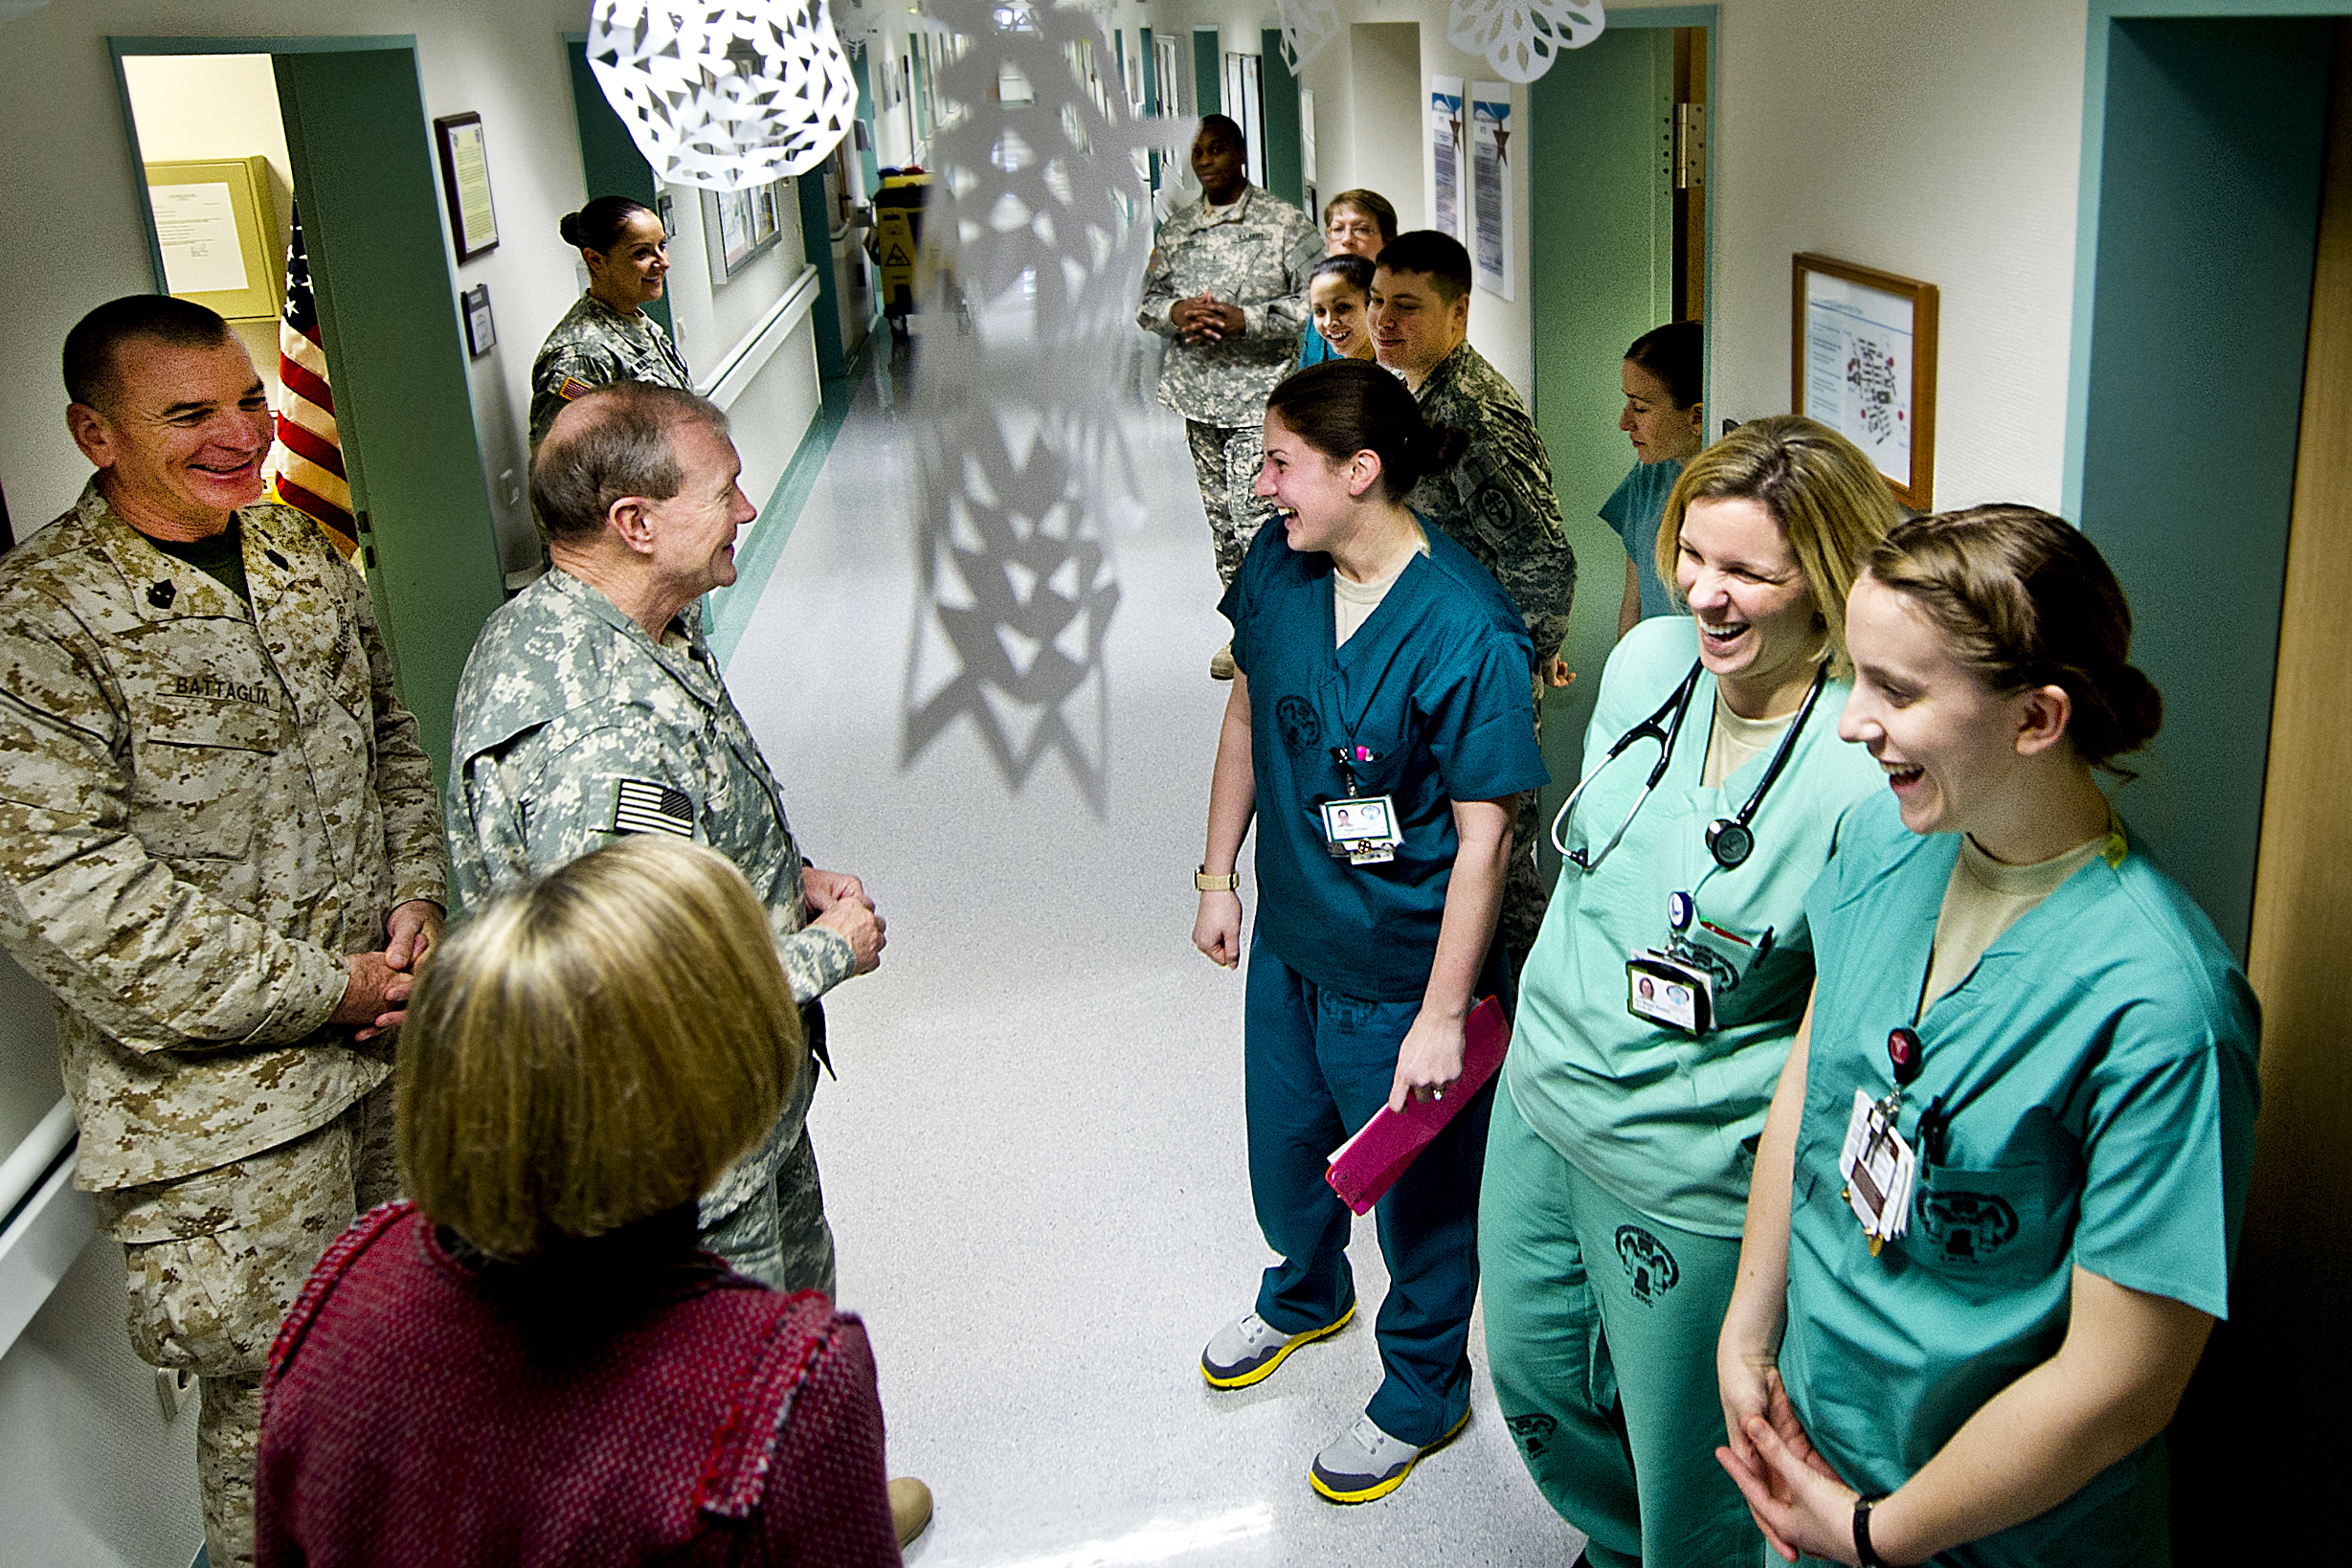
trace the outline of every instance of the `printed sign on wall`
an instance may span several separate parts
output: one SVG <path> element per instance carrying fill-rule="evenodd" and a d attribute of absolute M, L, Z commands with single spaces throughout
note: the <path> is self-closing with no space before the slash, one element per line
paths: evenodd
<path fill-rule="evenodd" d="M 1458 78 L 1432 76 L 1429 103 L 1429 129 L 1434 154 L 1433 227 L 1467 244 L 1462 184 L 1464 81 Z"/>
<path fill-rule="evenodd" d="M 1515 299 L 1512 275 L 1512 221 L 1510 157 L 1512 130 L 1509 85 L 1501 82 L 1478 81 L 1471 86 L 1471 145 L 1474 220 L 1469 244 L 1477 284 L 1508 301 Z"/>

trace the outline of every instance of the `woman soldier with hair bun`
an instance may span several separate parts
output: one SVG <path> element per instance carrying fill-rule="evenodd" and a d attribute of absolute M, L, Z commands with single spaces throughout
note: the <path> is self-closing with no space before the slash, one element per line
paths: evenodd
<path fill-rule="evenodd" d="M 668 334 L 641 307 L 662 297 L 667 269 L 666 235 L 659 214 L 643 204 L 624 196 L 606 195 L 561 218 L 558 231 L 565 242 L 578 250 L 590 275 L 590 285 L 548 336 L 533 365 L 529 443 L 534 451 L 564 404 L 595 388 L 628 379 L 693 391 L 691 372 Z"/>
<path fill-rule="evenodd" d="M 1819 980 L 1758 1147 L 1737 1288 L 1719 1340 L 1718 1369 L 1729 1446 L 1718 1451 L 1776 1551 L 1851 1563 L 2148 1565 L 2169 1561 L 2162 1433 L 2227 1299 L 2257 1104 L 2256 1003 L 2206 916 L 2135 844 L 2093 775 L 2154 737 L 2163 711 L 2156 688 L 2127 660 L 2132 616 L 2115 577 L 2087 538 L 2060 520 L 2023 506 L 1986 506 L 1902 524 L 1873 552 L 1848 601 L 1848 637 L 1858 678 L 1839 729 L 1870 750 L 1891 785 L 1808 898 Z"/>
<path fill-rule="evenodd" d="M 1402 504 L 1417 479 L 1451 460 L 1460 437 L 1428 429 L 1403 384 L 1375 364 L 1346 359 L 1293 373 L 1269 395 L 1256 496 L 1271 503 L 1280 526 L 1262 529 L 1223 600 L 1238 668 L 1215 762 L 1195 946 L 1226 968 L 1242 961 L 1237 856 L 1254 816 L 1261 902 L 1247 974 L 1245 1109 L 1253 1201 L 1265 1239 L 1282 1260 L 1265 1272 L 1254 1308 L 1211 1338 L 1200 1364 L 1211 1386 L 1235 1389 L 1264 1380 L 1296 1347 L 1339 1330 L 1356 1306 L 1345 1251 L 1352 1217 L 1324 1180 L 1328 1155 L 1383 1107 L 1443 1095 L 1463 1074 L 1466 1019 L 1474 998 L 1497 991 L 1500 962 L 1493 947 L 1515 796 L 1546 783 L 1527 700 L 1528 637 L 1513 605 L 1469 554 Z M 1422 1454 L 1456 1435 L 1469 1415 L 1468 1325 L 1477 1285 L 1475 1216 L 1491 1086 L 1471 1096 L 1378 1204 L 1378 1234 L 1392 1281 L 1377 1331 L 1385 1378 L 1363 1415 L 1314 1458 L 1310 1485 L 1332 1501 L 1361 1502 L 1395 1490 Z"/>

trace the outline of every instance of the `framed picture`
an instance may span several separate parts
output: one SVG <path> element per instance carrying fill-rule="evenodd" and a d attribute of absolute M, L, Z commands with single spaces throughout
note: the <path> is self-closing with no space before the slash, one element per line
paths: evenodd
<path fill-rule="evenodd" d="M 463 263 L 496 248 L 500 241 L 493 205 L 481 116 L 470 112 L 435 119 L 435 123 L 445 198 L 459 262 Z"/>
<path fill-rule="evenodd" d="M 1936 285 L 1802 252 L 1793 258 L 1792 312 L 1792 409 L 1842 433 L 1872 459 L 1898 503 L 1918 511 L 1932 510 L 1938 295 Z"/>
<path fill-rule="evenodd" d="M 786 182 L 777 182 L 736 191 L 702 191 L 704 228 L 713 281 L 725 281 L 778 241 L 781 188 Z"/>
<path fill-rule="evenodd" d="M 470 357 L 477 359 L 484 357 L 496 347 L 497 337 L 487 285 L 483 283 L 462 293 L 460 299 Z"/>

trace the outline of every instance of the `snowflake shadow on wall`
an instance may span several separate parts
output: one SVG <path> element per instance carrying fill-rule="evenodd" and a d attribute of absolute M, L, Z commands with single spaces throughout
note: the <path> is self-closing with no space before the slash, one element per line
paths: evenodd
<path fill-rule="evenodd" d="M 661 184 L 684 184 L 723 190 L 742 190 L 805 172 L 820 164 L 848 132 L 857 102 L 854 81 L 824 0 L 762 0 L 728 5 L 597 0 L 592 11 L 586 52 L 592 70 Z"/>

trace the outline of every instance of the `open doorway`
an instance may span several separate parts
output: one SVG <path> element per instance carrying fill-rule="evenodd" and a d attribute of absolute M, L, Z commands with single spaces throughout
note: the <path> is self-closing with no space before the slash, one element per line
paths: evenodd
<path fill-rule="evenodd" d="M 1579 777 L 1583 734 L 1617 630 L 1627 549 L 1597 513 L 1635 463 L 1635 454 L 1616 426 L 1624 403 L 1619 373 L 1624 349 L 1640 334 L 1669 322 L 1706 319 L 1709 245 L 1706 118 L 1711 78 L 1712 7 L 1610 12 L 1608 29 L 1585 47 L 1561 53 L 1529 90 L 1531 279 L 1534 416 L 1550 455 L 1563 526 L 1579 561 L 1579 591 L 1565 652 L 1579 680 L 1547 707 L 1546 755 L 1556 780 Z M 1556 862 L 1549 842 L 1538 847 L 1547 872 Z M 1632 563 L 1645 575 L 1654 569 L 1645 557 Z M 1558 785 L 1545 798 L 1555 804 L 1567 791 Z"/>
<path fill-rule="evenodd" d="M 151 186 L 157 167 L 181 190 L 159 226 L 156 204 L 142 192 L 158 290 L 188 293 L 230 317 L 268 380 L 280 368 L 276 309 L 283 302 L 286 227 L 299 211 L 359 554 L 409 706 L 417 715 L 425 748 L 445 778 L 456 685 L 480 625 L 504 598 L 494 515 L 483 473 L 413 42 L 354 37 L 315 39 L 111 38 L 130 142 Z"/>

